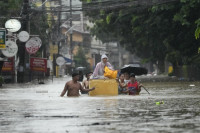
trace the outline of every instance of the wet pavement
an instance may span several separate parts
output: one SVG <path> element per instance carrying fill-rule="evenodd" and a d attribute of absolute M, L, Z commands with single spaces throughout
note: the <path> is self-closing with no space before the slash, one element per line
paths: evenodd
<path fill-rule="evenodd" d="M 58 78 L 53 81 L 46 81 L 45 84 L 30 83 L 24 84 L 5 84 L 0 90 L 0 133 L 7 133 L 68 133 L 80 132 L 87 133 L 100 133 L 104 132 L 109 133 L 167 133 L 169 132 L 180 133 L 184 132 L 189 133 L 200 133 L 200 82 L 145 82 L 143 83 L 150 93 L 150 95 L 143 89 L 139 96 L 132 96 L 124 95 L 105 97 L 91 97 L 85 94 L 77 98 L 59 97 L 60 94 L 64 87 L 65 81 L 70 79 L 68 78 Z M 155 103 L 163 101 L 163 103 Z"/>

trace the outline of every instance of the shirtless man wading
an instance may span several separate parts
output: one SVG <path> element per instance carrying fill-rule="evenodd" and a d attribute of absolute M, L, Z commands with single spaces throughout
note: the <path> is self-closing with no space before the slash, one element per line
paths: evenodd
<path fill-rule="evenodd" d="M 79 78 L 79 74 L 77 73 L 73 73 L 72 76 L 72 80 L 67 82 L 65 85 L 65 86 L 60 96 L 63 97 L 65 94 L 67 90 L 67 96 L 80 96 L 79 91 L 79 90 L 87 92 L 91 91 L 95 89 L 95 87 L 94 87 L 90 89 L 84 89 L 80 83 L 78 82 Z"/>

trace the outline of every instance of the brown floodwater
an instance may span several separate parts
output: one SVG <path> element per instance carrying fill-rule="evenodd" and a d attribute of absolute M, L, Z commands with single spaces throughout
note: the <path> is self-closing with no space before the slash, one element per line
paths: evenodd
<path fill-rule="evenodd" d="M 49 82 L 41 85 L 29 83 L 25 84 L 5 84 L 0 90 L 0 132 L 5 133 L 20 133 L 24 132 L 29 133 L 57 133 L 67 132 L 72 133 L 77 132 L 94 133 L 130 133 L 153 133 L 151 132 L 157 133 L 161 132 L 164 133 L 173 132 L 180 133 L 184 132 L 193 133 L 200 133 L 200 82 L 149 82 L 143 83 L 151 94 L 149 95 L 143 88 L 139 96 L 130 96 L 126 95 L 112 96 L 107 96 L 91 97 L 85 94 L 77 98 L 59 97 L 65 83 L 65 78 L 61 79 L 55 79 L 53 83 Z M 157 102 L 163 102 L 160 104 Z"/>

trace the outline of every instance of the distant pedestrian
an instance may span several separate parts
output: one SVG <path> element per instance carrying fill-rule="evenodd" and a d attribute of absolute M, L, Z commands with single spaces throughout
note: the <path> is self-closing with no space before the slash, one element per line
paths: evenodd
<path fill-rule="evenodd" d="M 72 80 L 71 80 L 66 83 L 64 88 L 60 96 L 63 97 L 67 91 L 67 96 L 80 96 L 79 91 L 84 91 L 88 92 L 93 90 L 96 88 L 94 87 L 90 89 L 84 89 L 80 83 L 78 82 L 79 78 L 79 74 L 77 73 L 73 73 L 72 76 Z"/>

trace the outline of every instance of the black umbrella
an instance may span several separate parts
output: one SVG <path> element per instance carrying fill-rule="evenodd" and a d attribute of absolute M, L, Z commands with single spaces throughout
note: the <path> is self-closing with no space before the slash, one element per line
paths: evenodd
<path fill-rule="evenodd" d="M 74 68 L 79 71 L 81 70 L 81 71 L 86 69 L 86 67 L 76 67 L 78 68 Z"/>
<path fill-rule="evenodd" d="M 142 67 L 138 67 L 131 65 L 127 65 L 122 68 L 121 69 L 121 73 L 125 73 L 126 72 L 130 74 L 130 73 L 134 73 L 136 75 L 140 75 L 147 74 L 148 70 L 146 68 Z"/>

